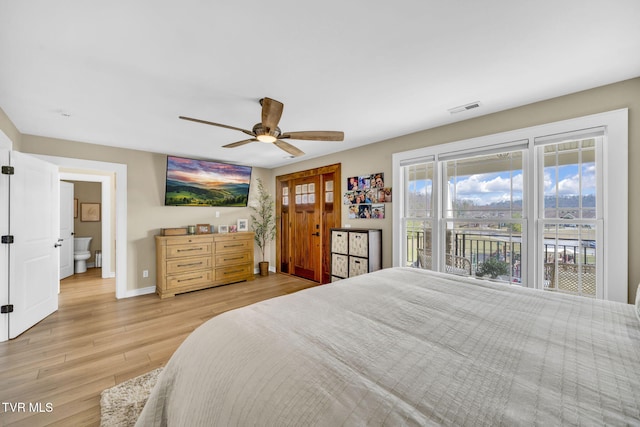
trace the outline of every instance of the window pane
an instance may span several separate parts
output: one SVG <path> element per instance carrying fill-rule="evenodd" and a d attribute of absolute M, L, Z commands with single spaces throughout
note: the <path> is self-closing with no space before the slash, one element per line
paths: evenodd
<path fill-rule="evenodd" d="M 424 218 L 432 217 L 433 205 L 432 195 L 433 187 L 433 175 L 434 167 L 433 162 L 404 166 L 405 185 L 405 198 L 406 202 L 405 217 L 410 218 Z"/>
<path fill-rule="evenodd" d="M 433 269 L 433 264 L 431 260 L 432 252 L 432 230 L 431 221 L 412 220 L 410 219 L 405 222 L 406 236 L 406 250 L 407 258 L 405 264 L 407 266 L 417 267 L 425 269 Z"/>
<path fill-rule="evenodd" d="M 488 221 L 477 222 L 461 221 L 451 221 L 447 223 L 446 238 L 446 251 L 445 270 L 450 273 L 480 276 L 487 278 L 514 283 L 522 283 L 521 269 L 522 253 L 522 224 L 516 221 L 507 223 Z"/>
<path fill-rule="evenodd" d="M 459 160 L 445 161 L 445 181 L 448 185 L 445 196 L 446 201 L 445 210 L 445 218 L 472 218 L 479 219 L 522 218 L 523 182 L 523 157 L 520 151 L 495 154 L 485 155 Z"/>
<path fill-rule="evenodd" d="M 575 219 L 596 219 L 596 174 L 595 151 L 595 138 L 566 142 L 544 146 L 544 218 Z"/>
<path fill-rule="evenodd" d="M 585 296 L 596 297 L 596 224 L 581 224 L 559 223 L 557 224 L 546 224 L 544 228 L 543 255 L 545 260 L 544 267 L 544 289 L 549 290 Z"/>

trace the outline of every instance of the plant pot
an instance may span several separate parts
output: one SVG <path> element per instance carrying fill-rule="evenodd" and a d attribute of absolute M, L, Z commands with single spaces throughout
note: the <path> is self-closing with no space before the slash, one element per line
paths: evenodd
<path fill-rule="evenodd" d="M 259 270 L 260 276 L 268 276 L 269 272 L 269 262 L 267 261 L 261 261 L 263 262 L 259 262 Z"/>

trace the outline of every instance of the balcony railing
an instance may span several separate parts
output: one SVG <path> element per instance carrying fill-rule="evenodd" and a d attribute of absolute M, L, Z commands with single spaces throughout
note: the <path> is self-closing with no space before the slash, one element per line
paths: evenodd
<path fill-rule="evenodd" d="M 521 261 L 522 245 L 517 236 L 508 238 L 503 234 L 454 233 L 449 230 L 447 240 L 448 252 L 445 257 L 445 271 L 456 274 L 474 276 L 482 264 L 490 257 L 508 263 L 509 274 L 499 277 L 503 280 L 518 283 L 522 281 Z M 545 247 L 544 289 L 590 296 L 596 296 L 595 263 L 595 240 L 582 240 L 578 246 L 575 241 L 555 240 L 553 245 L 546 240 Z M 427 269 L 434 269 L 430 247 L 431 237 L 429 232 L 422 229 L 407 230 L 407 265 Z"/>

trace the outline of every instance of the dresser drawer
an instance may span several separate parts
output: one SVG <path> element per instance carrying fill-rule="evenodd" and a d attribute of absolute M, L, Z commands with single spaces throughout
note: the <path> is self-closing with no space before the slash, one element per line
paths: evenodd
<path fill-rule="evenodd" d="M 221 240 L 217 239 L 215 243 L 215 250 L 216 254 L 225 252 L 229 252 L 244 251 L 253 248 L 253 240 L 248 239 L 244 238 L 245 239 L 229 239 Z"/>
<path fill-rule="evenodd" d="M 212 270 L 200 270 L 202 271 L 181 274 L 175 275 L 167 276 L 166 285 L 168 290 L 169 290 L 187 287 L 196 287 L 200 285 L 209 285 L 212 281 Z"/>
<path fill-rule="evenodd" d="M 368 271 L 368 259 L 364 258 L 349 257 L 349 277 L 351 277 L 367 273 Z"/>
<path fill-rule="evenodd" d="M 349 242 L 348 237 L 349 233 L 345 231 L 340 231 L 332 230 L 331 235 L 331 252 L 335 252 L 344 254 L 348 254 L 348 244 Z"/>
<path fill-rule="evenodd" d="M 210 255 L 212 250 L 212 246 L 211 242 L 203 242 L 201 243 L 196 242 L 192 243 L 178 245 L 167 245 L 166 250 L 166 255 L 167 259 L 173 258 L 186 257 L 190 257 Z"/>
<path fill-rule="evenodd" d="M 180 236 L 168 237 L 164 238 L 165 245 L 169 246 L 190 244 L 207 243 L 211 243 L 214 239 L 209 235 L 191 235 L 189 236 Z"/>
<path fill-rule="evenodd" d="M 216 253 L 215 258 L 215 264 L 216 268 L 237 264 L 245 264 L 251 261 L 251 255 L 249 251 L 244 251 L 242 252 L 234 252 L 222 253 L 220 254 Z"/>
<path fill-rule="evenodd" d="M 249 276 L 253 277 L 253 269 L 251 265 L 233 265 L 227 267 L 215 269 L 215 278 L 216 282 L 232 283 L 235 280 L 246 280 Z"/>
<path fill-rule="evenodd" d="M 197 270 L 211 268 L 211 263 L 212 259 L 211 256 L 205 256 L 203 257 L 183 258 L 168 260 L 166 268 L 167 274 L 175 274 Z"/>

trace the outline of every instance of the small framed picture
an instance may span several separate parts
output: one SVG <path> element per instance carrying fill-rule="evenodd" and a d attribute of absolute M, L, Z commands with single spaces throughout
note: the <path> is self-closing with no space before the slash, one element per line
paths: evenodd
<path fill-rule="evenodd" d="M 74 218 L 78 218 L 78 199 L 76 198 L 74 198 Z"/>
<path fill-rule="evenodd" d="M 210 234 L 210 225 L 208 224 L 197 224 L 196 229 L 196 234 Z"/>
<path fill-rule="evenodd" d="M 229 225 L 229 231 L 230 233 L 234 233 L 237 232 L 237 225 L 233 224 L 235 225 Z"/>
<path fill-rule="evenodd" d="M 81 221 L 86 222 L 96 222 L 100 221 L 100 203 L 81 203 Z"/>
<path fill-rule="evenodd" d="M 239 232 L 248 231 L 248 220 L 246 219 L 238 219 L 237 222 L 237 231 Z"/>
<path fill-rule="evenodd" d="M 229 231 L 229 226 L 227 225 L 222 225 L 218 226 L 218 232 L 221 233 L 228 233 Z"/>

